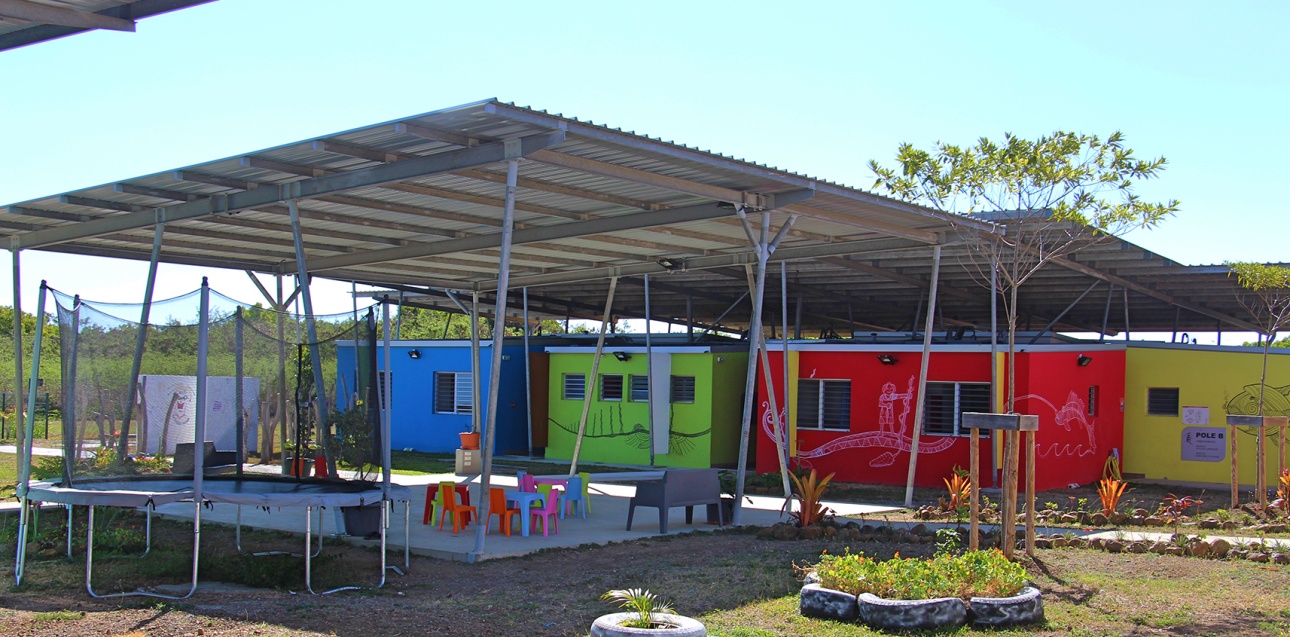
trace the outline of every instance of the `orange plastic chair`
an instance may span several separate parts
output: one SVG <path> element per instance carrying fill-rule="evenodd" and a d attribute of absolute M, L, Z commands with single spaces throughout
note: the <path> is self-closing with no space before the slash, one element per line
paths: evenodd
<path fill-rule="evenodd" d="M 489 524 L 486 528 L 486 535 L 488 532 L 488 526 L 491 526 L 491 520 L 493 515 L 499 516 L 499 528 L 508 538 L 511 534 L 512 524 L 512 518 L 519 515 L 522 512 L 517 508 L 508 508 L 504 490 L 500 488 L 490 488 Z"/>
<path fill-rule="evenodd" d="M 553 487 L 544 497 L 543 507 L 536 509 L 531 509 L 530 513 L 533 523 L 541 523 L 543 536 L 548 536 L 552 531 L 558 534 L 558 521 L 560 509 L 559 502 L 561 490 L 557 487 Z M 539 485 L 539 488 L 543 486 L 552 486 L 550 485 Z"/>
<path fill-rule="evenodd" d="M 443 523 L 450 513 L 452 518 L 453 533 L 456 534 L 469 523 L 472 516 L 476 515 L 476 508 L 459 502 L 452 482 L 445 482 L 440 484 L 440 494 L 443 499 L 443 511 L 439 518 L 439 530 L 443 531 Z"/>

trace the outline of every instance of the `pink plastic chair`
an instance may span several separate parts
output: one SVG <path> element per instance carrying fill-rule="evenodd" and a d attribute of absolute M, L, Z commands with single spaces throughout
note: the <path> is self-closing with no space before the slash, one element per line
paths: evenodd
<path fill-rule="evenodd" d="M 545 537 L 549 536 L 549 531 L 552 530 L 558 535 L 558 521 L 560 510 L 560 489 L 554 487 L 548 496 L 544 498 L 543 506 L 541 508 L 532 510 L 530 514 L 533 523 L 541 522 L 543 535 Z"/>
<path fill-rule="evenodd" d="M 521 491 L 530 492 L 535 492 L 537 491 L 535 479 L 531 474 L 526 474 L 521 476 L 519 482 L 519 487 Z"/>

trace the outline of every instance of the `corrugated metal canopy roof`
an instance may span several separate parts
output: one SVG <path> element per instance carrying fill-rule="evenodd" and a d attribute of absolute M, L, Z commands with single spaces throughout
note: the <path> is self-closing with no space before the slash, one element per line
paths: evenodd
<path fill-rule="evenodd" d="M 714 321 L 748 289 L 743 266 L 757 261 L 733 204 L 745 205 L 755 234 L 765 209 L 772 237 L 790 217 L 795 220 L 772 260 L 786 261 L 791 295 L 801 295 L 807 329 L 900 329 L 910 327 L 926 293 L 932 245 L 945 245 L 941 314 L 946 325 L 989 326 L 989 295 L 956 262 L 966 254 L 955 229 L 966 226 L 989 232 L 996 227 L 798 174 L 491 99 L 242 155 L 11 205 L 0 222 L 11 234 L 12 249 L 33 249 L 147 260 L 157 220 L 166 221 L 162 261 L 290 275 L 296 270 L 287 201 L 297 200 L 308 269 L 322 276 L 413 290 L 427 288 L 490 291 L 497 278 L 508 157 L 520 157 L 511 287 L 528 286 L 533 310 L 546 315 L 598 316 L 609 276 L 621 276 L 616 314 L 643 316 L 642 274 L 651 273 L 652 316 L 682 320 Z M 1103 288 L 1061 316 L 1060 329 L 1100 329 L 1108 282 L 1128 291 L 1130 326 L 1135 330 L 1181 329 L 1213 328 L 1220 320 L 1245 330 L 1248 319 L 1229 301 L 1233 285 L 1223 268 L 1188 268 L 1116 239 L 1042 271 L 1023 291 L 1023 315 L 1038 330 L 1097 279 Z M 735 328 L 747 322 L 746 299 L 722 324 Z M 1122 317 L 1123 293 L 1111 294 L 1112 316 Z M 778 290 L 779 263 L 773 263 L 770 289 Z M 772 290 L 767 310 L 778 306 Z"/>
<path fill-rule="evenodd" d="M 21 47 L 95 29 L 134 31 L 136 20 L 213 1 L 209 0 L 0 0 L 0 51 Z"/>

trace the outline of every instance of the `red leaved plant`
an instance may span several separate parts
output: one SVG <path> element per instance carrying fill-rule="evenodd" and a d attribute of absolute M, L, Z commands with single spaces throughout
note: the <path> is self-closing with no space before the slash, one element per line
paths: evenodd
<path fill-rule="evenodd" d="M 797 511 L 790 511 L 790 516 L 798 526 L 804 527 L 818 522 L 827 516 L 832 515 L 832 510 L 822 505 L 821 500 L 826 486 L 835 474 L 831 473 L 822 479 L 818 478 L 816 470 L 812 469 L 808 477 L 804 480 L 800 479 L 794 474 L 789 474 L 795 486 L 791 501 L 785 503 L 785 510 L 793 501 L 797 501 Z"/>

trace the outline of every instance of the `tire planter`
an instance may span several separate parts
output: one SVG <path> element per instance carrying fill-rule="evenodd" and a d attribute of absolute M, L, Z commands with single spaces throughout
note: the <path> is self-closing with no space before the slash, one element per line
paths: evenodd
<path fill-rule="evenodd" d="M 875 628 L 886 630 L 933 629 L 963 625 L 967 619 L 967 607 L 960 598 L 940 598 L 925 600 L 887 600 L 868 593 L 863 593 L 857 597 L 858 615 L 861 621 Z"/>
<path fill-rule="evenodd" d="M 706 637 L 707 633 L 704 625 L 696 619 L 680 615 L 655 613 L 653 616 L 656 621 L 670 625 L 670 627 L 658 628 L 639 628 L 622 626 L 621 622 L 639 617 L 635 612 L 621 612 L 598 617 L 593 623 L 590 633 L 591 637 L 628 637 L 632 636 L 659 637 Z"/>
<path fill-rule="evenodd" d="M 800 603 L 800 612 L 803 616 L 844 621 L 856 621 L 858 614 L 857 597 L 849 593 L 823 587 L 813 582 L 805 585 L 801 590 Z"/>
<path fill-rule="evenodd" d="M 968 613 L 970 620 L 975 626 L 992 627 L 1003 627 L 1044 622 L 1045 617 L 1040 591 L 1035 587 L 1027 586 L 1018 595 L 1001 598 L 971 597 Z"/>

